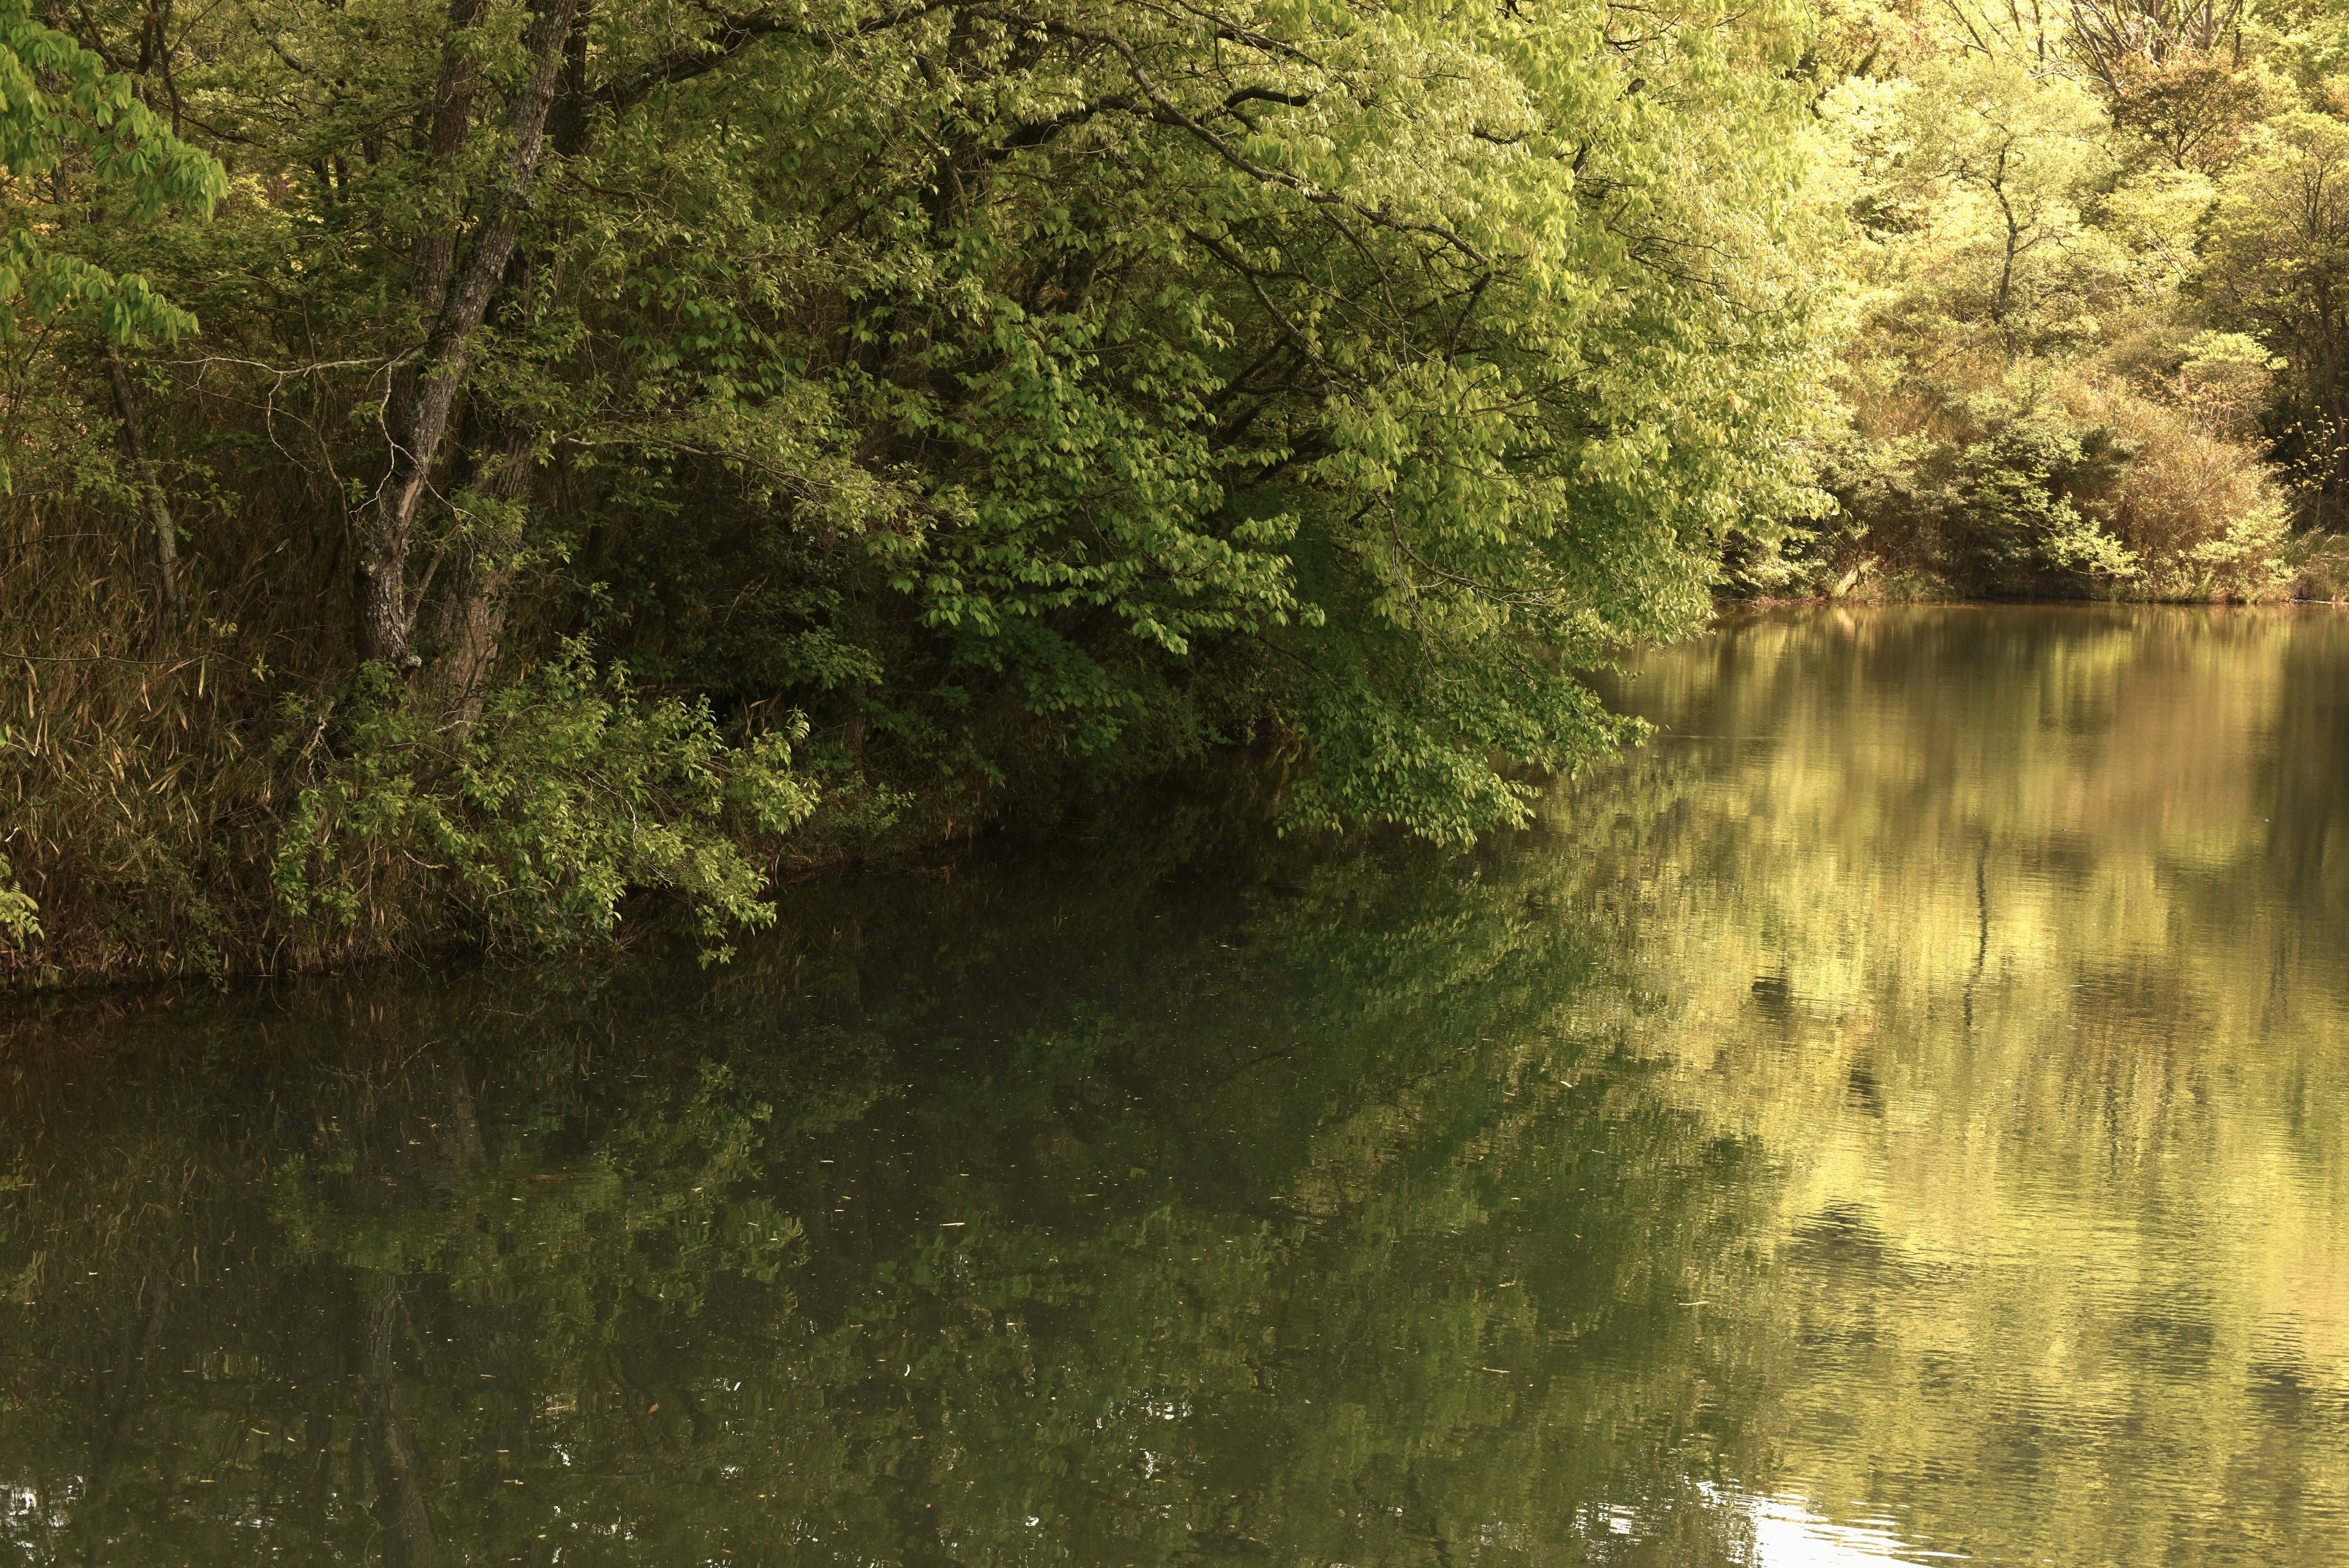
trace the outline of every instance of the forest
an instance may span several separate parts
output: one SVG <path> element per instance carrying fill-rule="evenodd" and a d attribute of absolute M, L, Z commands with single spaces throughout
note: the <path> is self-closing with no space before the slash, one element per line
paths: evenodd
<path fill-rule="evenodd" d="M 1285 832 L 1378 824 L 1451 845 L 1529 820 L 1540 779 L 1602 759 L 1637 732 L 1589 684 L 1630 649 L 1701 628 L 1723 599 L 2023 597 L 2252 601 L 2337 596 L 2349 562 L 2349 5 L 2224 1 L 1499 0 L 802 0 L 733 7 L 680 0 L 0 0 L 0 981 L 256 973 L 454 947 L 523 956 L 605 942 L 639 908 L 680 911 L 710 960 L 777 917 L 780 890 L 817 867 L 937 848 L 988 825 L 1239 757 L 1273 777 Z"/>

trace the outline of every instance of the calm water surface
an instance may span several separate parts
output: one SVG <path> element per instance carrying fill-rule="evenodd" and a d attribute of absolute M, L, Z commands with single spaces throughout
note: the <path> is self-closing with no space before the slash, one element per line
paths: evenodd
<path fill-rule="evenodd" d="M 1148 824 L 999 846 L 953 868 L 793 892 L 800 927 L 716 971 L 641 950 L 588 971 L 321 982 L 257 995 L 84 998 L 17 1013 L 0 1036 L 0 1560 L 34 1563 L 753 1564 L 2318 1564 L 2349 1562 L 2349 632 L 2340 614 L 2006 608 L 1806 614 L 1748 621 L 1652 659 L 1619 699 L 1661 726 L 1651 744 L 1543 800 L 1538 827 L 1473 854 L 1271 840 L 1230 800 L 1170 804 Z"/>

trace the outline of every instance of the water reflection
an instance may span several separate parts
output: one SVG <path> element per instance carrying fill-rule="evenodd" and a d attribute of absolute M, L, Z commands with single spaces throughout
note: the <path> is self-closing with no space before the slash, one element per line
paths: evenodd
<path fill-rule="evenodd" d="M 1996 609 L 1765 620 L 1657 661 L 1635 699 L 1675 732 L 1730 738 L 1659 743 L 1609 785 L 1561 802 L 1561 830 L 1599 853 L 1583 886 L 1638 929 L 1637 962 L 1671 1009 L 1643 1047 L 1673 1060 L 1680 1100 L 1785 1156 L 1768 1306 L 1791 1359 L 1773 1378 L 1780 1483 L 1843 1508 L 1892 1501 L 1905 1533 L 2017 1562 L 2326 1561 L 2349 1551 L 2340 1500 L 2349 1494 L 2349 1282 L 2340 1243 L 2349 1232 L 2349 1073 L 2344 1072 L 2343 914 L 2349 913 L 2349 637 L 2337 616 Z"/>
<path fill-rule="evenodd" d="M 1966 611 L 1762 619 L 1657 659 L 1624 698 L 1665 725 L 1654 745 L 1547 801 L 1543 829 L 1468 857 L 1272 843 L 1214 801 L 1084 848 L 810 895 L 799 932 L 715 975 L 645 952 L 594 973 L 318 983 L 264 997 L 81 1001 L 18 1019 L 0 1048 L 0 1540 L 26 1563 L 1583 1563 L 2323 1562 L 2349 1553 L 2349 1170 L 2342 1022 L 2349 644 L 2332 620 L 2248 615 Z"/>

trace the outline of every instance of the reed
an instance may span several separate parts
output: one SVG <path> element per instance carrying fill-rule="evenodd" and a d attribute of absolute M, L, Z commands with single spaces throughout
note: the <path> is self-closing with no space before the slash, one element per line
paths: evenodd
<path fill-rule="evenodd" d="M 334 602 L 314 554 L 297 550 L 268 507 L 248 507 L 233 526 L 221 508 L 192 509 L 181 569 L 181 614 L 165 614 L 140 514 L 57 467 L 25 485 L 20 457 L 19 492 L 0 506 L 0 533 L 10 568 L 0 576 L 0 844 L 17 888 L 37 907 L 40 935 L 16 945 L 0 941 L 0 975 L 16 982 L 94 974 L 127 977 L 222 973 L 339 956 L 314 946 L 287 950 L 295 937 L 273 909 L 264 868 L 280 813 L 307 759 L 283 745 L 285 713 L 348 678 L 349 666 L 319 614 Z"/>

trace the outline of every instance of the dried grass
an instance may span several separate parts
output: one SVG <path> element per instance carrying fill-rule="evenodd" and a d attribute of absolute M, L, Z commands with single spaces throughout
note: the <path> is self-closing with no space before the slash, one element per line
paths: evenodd
<path fill-rule="evenodd" d="M 187 613 L 173 625 L 160 614 L 146 519 L 57 460 L 67 438 L 45 450 L 20 431 L 10 453 L 17 489 L 0 506 L 0 846 L 17 886 L 36 902 L 43 935 L 20 948 L 0 940 L 0 983 L 40 983 L 94 974 L 129 978 L 262 970 L 334 955 L 301 950 L 272 909 L 267 848 L 302 759 L 280 742 L 285 699 L 333 689 L 349 673 L 331 558 L 297 509 L 246 488 L 233 517 L 222 506 L 181 504 L 181 574 Z"/>

